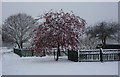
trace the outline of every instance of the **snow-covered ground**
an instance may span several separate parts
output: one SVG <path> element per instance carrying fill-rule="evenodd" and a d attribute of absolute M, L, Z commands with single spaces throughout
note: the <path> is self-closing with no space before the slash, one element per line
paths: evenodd
<path fill-rule="evenodd" d="M 2 48 L 0 46 L 0 76 L 2 76 L 2 52 L 1 54 L 2 50 L 1 52 Z"/>
<path fill-rule="evenodd" d="M 55 61 L 53 57 L 53 56 L 39 57 L 22 57 L 22 58 L 12 52 L 9 51 L 12 49 L 3 49 L 2 58 L 2 74 L 5 75 L 118 75 L 118 62 L 106 62 L 102 63 L 98 62 L 74 62 L 67 60 L 67 57 L 60 57 L 59 61 Z"/>

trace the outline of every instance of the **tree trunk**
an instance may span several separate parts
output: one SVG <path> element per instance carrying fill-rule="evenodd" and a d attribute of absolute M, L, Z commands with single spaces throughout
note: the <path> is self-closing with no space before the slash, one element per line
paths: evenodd
<path fill-rule="evenodd" d="M 105 36 L 103 40 L 102 38 L 102 44 L 104 48 L 106 44 L 106 38 Z"/>
<path fill-rule="evenodd" d="M 104 45 L 104 40 L 102 38 L 102 45 Z"/>
<path fill-rule="evenodd" d="M 21 48 L 19 44 L 17 44 L 19 49 Z"/>
<path fill-rule="evenodd" d="M 23 42 L 21 40 L 20 45 L 21 50 L 23 47 Z"/>
<path fill-rule="evenodd" d="M 104 37 L 103 41 L 103 45 L 105 48 L 106 42 L 106 37 Z"/>
<path fill-rule="evenodd" d="M 19 49 L 21 48 L 18 42 L 16 40 L 16 43 Z"/>
<path fill-rule="evenodd" d="M 59 43 L 58 42 L 57 54 L 56 62 L 57 61 L 58 61 L 60 53 Z"/>

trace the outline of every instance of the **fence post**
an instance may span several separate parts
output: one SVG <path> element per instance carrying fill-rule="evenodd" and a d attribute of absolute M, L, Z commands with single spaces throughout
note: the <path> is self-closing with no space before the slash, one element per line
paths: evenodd
<path fill-rule="evenodd" d="M 78 52 L 78 63 L 80 61 L 79 58 L 80 58 L 79 53 L 79 49 Z"/>
<path fill-rule="evenodd" d="M 33 50 L 31 50 L 32 55 L 33 57 Z"/>
<path fill-rule="evenodd" d="M 70 61 L 70 57 L 69 54 L 70 56 L 69 49 L 68 50 L 68 61 L 69 59 Z"/>
<path fill-rule="evenodd" d="M 101 47 L 100 50 L 100 61 L 103 62 L 103 55 L 102 51 L 103 51 Z"/>
<path fill-rule="evenodd" d="M 20 53 L 20 57 L 22 57 L 22 49 L 19 49 Z"/>
<path fill-rule="evenodd" d="M 118 61 L 120 61 L 120 53 L 118 53 Z"/>

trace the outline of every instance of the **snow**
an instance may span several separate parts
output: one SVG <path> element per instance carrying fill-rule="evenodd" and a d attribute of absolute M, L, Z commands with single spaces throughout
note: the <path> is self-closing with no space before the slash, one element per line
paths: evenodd
<path fill-rule="evenodd" d="M 2 76 L 2 55 L 1 50 L 2 50 L 0 46 L 0 76 Z"/>
<path fill-rule="evenodd" d="M 11 48 L 3 47 L 0 48 L 1 49 L 0 53 L 3 53 L 10 52 L 14 49 Z"/>
<path fill-rule="evenodd" d="M 59 61 L 55 61 L 53 56 L 39 57 L 20 57 L 12 52 L 9 51 L 12 49 L 6 49 L 4 47 L 2 52 L 4 52 L 2 56 L 2 74 L 5 75 L 118 75 L 118 62 L 102 62 L 104 63 L 98 62 L 74 62 L 67 60 L 67 57 L 66 56 L 60 57 Z"/>

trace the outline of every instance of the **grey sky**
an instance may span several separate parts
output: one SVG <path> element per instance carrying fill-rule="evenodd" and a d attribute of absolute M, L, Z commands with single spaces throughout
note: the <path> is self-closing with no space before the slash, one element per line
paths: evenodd
<path fill-rule="evenodd" d="M 36 17 L 40 15 L 41 14 L 42 14 L 46 11 L 50 11 L 48 10 L 52 9 L 56 11 L 61 10 L 59 9 L 63 9 L 63 11 L 68 12 L 72 11 L 77 15 L 78 15 L 86 20 L 87 24 L 89 25 L 94 24 L 101 21 L 113 21 L 117 22 L 118 20 L 118 3 L 116 2 L 49 2 L 45 3 L 41 2 L 3 2 L 2 5 L 2 17 L 3 15 L 2 19 L 3 21 L 8 17 L 11 15 L 19 13 L 28 13 L 26 14 L 33 16 L 31 17 Z"/>

